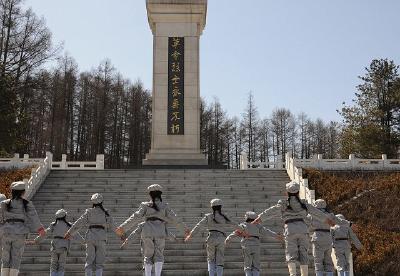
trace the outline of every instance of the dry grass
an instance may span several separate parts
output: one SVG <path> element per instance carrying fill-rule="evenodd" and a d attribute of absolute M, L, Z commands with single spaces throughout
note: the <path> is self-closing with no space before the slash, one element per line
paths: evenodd
<path fill-rule="evenodd" d="M 23 169 L 19 169 L 5 170 L 0 170 L 0 192 L 4 194 L 8 197 L 10 196 L 10 187 L 11 183 L 17 181 L 21 181 L 25 178 L 30 178 L 31 172 L 31 168 L 27 168 Z"/>
<path fill-rule="evenodd" d="M 400 276 L 400 173 L 382 173 L 360 172 L 333 173 L 311 170 L 307 170 L 305 175 L 309 180 L 311 187 L 316 190 L 316 196 L 324 198 L 335 213 L 343 213 L 347 218 L 355 223 L 354 229 L 357 234 L 364 245 L 364 249 L 360 252 L 355 252 L 355 271 L 356 275 Z"/>

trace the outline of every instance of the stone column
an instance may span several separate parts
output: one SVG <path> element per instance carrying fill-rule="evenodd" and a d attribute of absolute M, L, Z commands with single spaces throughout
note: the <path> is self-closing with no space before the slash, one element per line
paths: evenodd
<path fill-rule="evenodd" d="M 207 0 L 146 0 L 149 25 L 154 36 L 153 45 L 153 80 L 152 127 L 151 150 L 143 161 L 144 165 L 166 166 L 181 165 L 207 165 L 207 161 L 200 148 L 200 100 L 199 77 L 199 40 L 206 23 Z M 174 60 L 173 50 L 180 47 L 183 54 Z M 175 95 L 171 92 L 181 86 Z M 172 101 L 176 101 L 175 110 L 172 106 Z M 179 121 L 173 121 L 179 117 Z M 174 116 L 170 115 L 177 111 Z"/>

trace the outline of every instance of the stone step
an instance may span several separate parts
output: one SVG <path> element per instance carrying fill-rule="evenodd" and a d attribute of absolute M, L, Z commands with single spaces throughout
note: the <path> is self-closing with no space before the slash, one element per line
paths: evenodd
<path fill-rule="evenodd" d="M 47 225 L 54 220 L 54 212 L 62 207 L 69 211 L 69 220 L 74 221 L 90 204 L 89 200 L 91 193 L 100 192 L 105 198 L 104 206 L 109 209 L 117 225 L 121 223 L 134 212 L 142 201 L 148 201 L 147 186 L 154 183 L 158 183 L 164 186 L 164 199 L 178 215 L 189 227 L 193 227 L 205 213 L 210 212 L 209 200 L 218 197 L 224 201 L 223 211 L 237 221 L 242 221 L 246 210 L 254 210 L 258 213 L 275 204 L 284 197 L 285 184 L 290 180 L 284 170 L 258 171 L 200 170 L 106 170 L 102 171 L 52 171 L 33 199 L 34 204 L 43 223 Z M 208 276 L 207 270 L 205 244 L 206 231 L 202 231 L 192 239 L 190 243 L 184 243 L 177 230 L 171 227 L 171 231 L 177 234 L 178 240 L 173 242 L 167 241 L 165 252 L 166 263 L 164 267 L 163 276 Z M 113 233 L 109 233 L 107 248 L 107 259 L 104 276 L 143 275 L 139 240 L 133 240 L 125 249 L 120 249 L 121 242 Z M 284 245 L 271 237 L 262 238 L 261 252 L 262 270 L 261 275 L 288 275 L 285 260 Z M 48 275 L 49 265 L 50 241 L 46 240 L 39 245 L 27 246 L 25 251 L 21 269 L 21 275 L 32 276 Z M 226 252 L 225 275 L 232 276 L 244 275 L 242 252 L 239 239 L 227 246 Z M 83 270 L 85 253 L 84 246 L 79 243 L 72 243 L 69 255 L 66 276 L 83 276 Z M 273 230 L 282 233 L 282 220 L 271 220 L 264 225 Z M 233 229 L 227 228 L 225 233 L 229 234 Z M 82 234 L 86 231 L 82 229 Z"/>
<path fill-rule="evenodd" d="M 106 266 L 103 276 L 142 276 L 144 275 L 140 264 L 129 267 L 123 267 L 107 268 Z M 208 276 L 207 269 L 204 265 L 196 269 L 190 269 L 186 268 L 177 270 L 172 270 L 164 269 L 162 276 Z M 42 276 L 48 276 L 49 274 L 46 270 L 45 272 L 46 266 L 44 265 L 22 265 L 21 271 L 32 271 L 33 273 L 26 274 L 19 273 L 23 276 L 29 275 Z M 282 276 L 288 276 L 287 268 L 278 269 L 270 268 L 262 268 L 261 275 Z M 67 268 L 65 275 L 70 276 L 84 276 L 83 268 L 83 264 L 77 264 Z M 237 269 L 224 269 L 224 275 L 231 276 L 243 276 L 244 274 L 242 267 Z"/>

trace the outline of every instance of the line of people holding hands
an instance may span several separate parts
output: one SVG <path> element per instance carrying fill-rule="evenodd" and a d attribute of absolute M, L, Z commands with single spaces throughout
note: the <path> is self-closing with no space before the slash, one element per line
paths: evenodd
<path fill-rule="evenodd" d="M 334 270 L 331 254 L 333 246 L 336 252 L 338 276 L 350 276 L 348 257 L 351 252 L 351 241 L 360 250 L 362 245 L 352 230 L 350 222 L 341 215 L 335 216 L 327 210 L 325 200 L 319 199 L 312 205 L 299 198 L 299 185 L 293 181 L 286 185 L 287 198 L 259 214 L 249 211 L 245 213 L 244 221 L 240 223 L 235 222 L 222 211 L 223 203 L 219 198 L 211 200 L 211 212 L 205 215 L 191 231 L 162 198 L 163 189 L 158 183 L 148 187 L 150 201 L 141 203 L 137 211 L 117 228 L 108 210 L 103 207 L 103 196 L 97 193 L 91 196 L 92 207 L 86 210 L 73 225 L 67 221 L 67 212 L 62 209 L 55 212 L 55 220 L 45 229 L 41 223 L 32 202 L 24 199 L 25 189 L 25 182 L 14 182 L 11 186 L 11 199 L 0 196 L 0 233 L 2 253 L 1 276 L 14 276 L 18 275 L 25 244 L 36 244 L 42 242 L 46 237 L 51 239 L 51 253 L 50 276 L 64 276 L 66 259 L 72 240 L 84 242 L 86 246 L 85 276 L 102 276 L 106 257 L 107 232 L 112 231 L 123 240 L 122 247 L 127 246 L 130 241 L 140 236 L 143 259 L 144 276 L 151 276 L 153 268 L 155 276 L 161 276 L 164 262 L 164 251 L 166 239 L 176 239 L 167 227 L 172 225 L 183 233 L 186 242 L 202 230 L 209 232 L 206 240 L 208 271 L 210 276 L 223 276 L 225 247 L 235 238 L 240 238 L 244 261 L 244 271 L 246 276 L 260 276 L 260 246 L 262 237 L 272 237 L 285 242 L 285 254 L 290 276 L 296 276 L 296 263 L 300 264 L 301 276 L 308 276 L 310 233 L 314 259 L 316 276 L 333 276 Z M 262 226 L 262 222 L 281 217 L 285 223 L 283 235 L 274 232 Z M 36 231 L 39 236 L 34 240 L 27 240 L 28 234 Z M 86 233 L 83 239 L 78 232 L 86 228 Z M 228 226 L 234 231 L 227 236 L 226 231 Z"/>

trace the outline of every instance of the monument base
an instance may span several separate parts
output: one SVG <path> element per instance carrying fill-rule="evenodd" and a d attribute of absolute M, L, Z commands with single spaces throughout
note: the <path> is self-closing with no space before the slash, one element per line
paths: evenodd
<path fill-rule="evenodd" d="M 146 166 L 208 166 L 208 161 L 205 155 L 200 153 L 180 153 L 160 152 L 151 152 L 146 155 L 146 159 L 143 160 L 143 165 Z"/>

